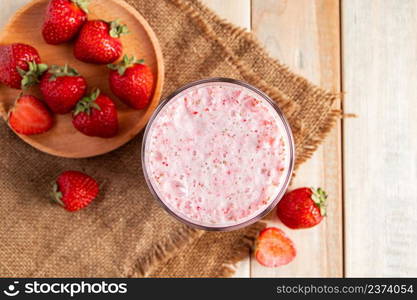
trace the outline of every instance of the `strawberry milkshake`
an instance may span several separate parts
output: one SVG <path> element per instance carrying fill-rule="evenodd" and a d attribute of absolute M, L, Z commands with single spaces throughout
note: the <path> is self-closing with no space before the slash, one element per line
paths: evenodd
<path fill-rule="evenodd" d="M 199 228 L 211 230 L 228 230 L 240 228 L 253 223 L 272 210 L 286 190 L 293 169 L 294 153 L 293 138 L 287 122 L 280 111 L 266 95 L 249 85 L 235 80 L 218 78 L 206 80 L 191 84 L 178 91 L 160 105 L 147 127 L 144 139 L 142 153 L 143 167 L 148 185 L 155 196 L 170 213 L 188 224 Z"/>

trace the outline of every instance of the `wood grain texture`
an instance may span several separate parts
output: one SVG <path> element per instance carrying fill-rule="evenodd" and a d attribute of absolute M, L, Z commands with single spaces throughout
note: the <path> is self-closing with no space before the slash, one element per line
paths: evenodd
<path fill-rule="evenodd" d="M 345 120 L 344 129 L 346 241 L 346 275 L 350 277 L 362 276 L 391 277 L 402 276 L 417 277 L 417 269 L 417 107 L 416 103 L 417 87 L 417 2 L 413 0 L 396 0 L 374 1 L 350 0 L 343 2 L 343 52 L 345 103 L 346 111 L 356 113 L 358 118 Z"/>
<path fill-rule="evenodd" d="M 289 66 L 293 70 L 309 79 L 314 83 L 335 92 L 340 91 L 340 45 L 339 0 L 252 0 L 252 30 L 265 45 L 270 54 Z M 317 227 L 306 230 L 291 230 L 278 221 L 275 214 L 270 215 L 270 225 L 282 228 L 295 242 L 297 250 L 297 258 L 289 265 L 275 269 L 269 269 L 261 266 L 252 258 L 251 263 L 251 277 L 314 277 L 318 276 L 329 277 L 343 277 L 343 240 L 341 176 L 342 172 L 341 153 L 341 127 L 339 122 L 325 142 L 308 162 L 299 169 L 290 189 L 306 186 L 321 187 L 328 191 L 329 195 L 328 217 Z M 339 101 L 335 107 L 341 107 Z"/>
<path fill-rule="evenodd" d="M 345 93 L 344 107 L 346 112 L 356 113 L 358 118 L 344 120 L 344 134 L 345 234 L 345 276 L 417 276 L 417 263 L 415 256 L 417 249 L 417 117 L 417 107 L 415 98 L 417 94 L 417 2 L 413 0 L 398 0 L 375 1 L 349 0 L 342 1 L 343 25 L 343 85 Z M 339 0 L 252 0 L 252 17 L 249 0 L 203 0 L 222 16 L 240 26 L 250 29 L 252 20 L 253 30 L 264 43 L 271 54 L 290 66 L 293 70 L 317 84 L 334 91 L 340 91 Z M 330 193 L 329 217 L 318 227 L 310 230 L 294 231 L 286 228 L 271 215 L 270 224 L 283 228 L 297 243 L 298 257 L 291 265 L 278 269 L 267 269 L 248 259 L 238 265 L 237 277 L 326 276 L 343 276 L 341 168 L 341 133 L 339 124 L 313 158 L 299 170 L 292 187 L 305 185 L 324 186 Z M 0 2 L 0 24 L 4 25 L 8 17 L 18 8 L 29 0 L 10 0 Z"/>
<path fill-rule="evenodd" d="M 203 0 L 202 2 L 212 9 L 223 18 L 227 19 L 230 22 L 238 26 L 245 28 L 249 31 L 251 30 L 251 0 Z"/>
<path fill-rule="evenodd" d="M 155 92 L 147 109 L 141 111 L 132 109 L 117 99 L 112 93 L 109 87 L 108 80 L 109 71 L 107 67 L 83 63 L 74 58 L 72 44 L 65 44 L 57 46 L 45 44 L 41 34 L 41 29 L 48 0 L 33 0 L 26 6 L 19 9 L 7 25 L 3 27 L 0 39 L 0 44 L 21 43 L 26 43 L 35 47 L 39 52 L 43 62 L 49 65 L 55 64 L 60 65 L 68 64 L 78 70 L 86 79 L 91 90 L 97 86 L 104 93 L 111 96 L 118 109 L 120 130 L 116 137 L 108 139 L 88 137 L 80 133 L 73 127 L 71 114 L 55 115 L 55 126 L 48 132 L 40 135 L 30 136 L 19 136 L 25 141 L 39 150 L 54 155 L 72 158 L 90 157 L 106 153 L 116 149 L 132 139 L 143 129 L 159 102 L 161 96 L 164 74 L 162 52 L 156 37 L 146 20 L 133 8 L 121 0 L 112 0 L 104 2 L 99 0 L 91 0 L 89 19 L 96 19 L 113 20 L 120 18 L 128 26 L 131 33 L 121 38 L 124 46 L 124 54 L 133 55 L 145 59 L 146 63 L 152 70 L 155 77 Z M 0 101 L 4 106 L 6 111 L 12 108 L 14 102 L 20 91 L 0 86 Z M 39 87 L 34 87 L 28 92 L 41 98 Z M 111 2 L 112 10 L 107 8 Z"/>

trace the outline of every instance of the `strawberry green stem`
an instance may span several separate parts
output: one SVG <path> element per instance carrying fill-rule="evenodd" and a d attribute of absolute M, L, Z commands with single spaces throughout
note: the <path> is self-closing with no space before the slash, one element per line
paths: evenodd
<path fill-rule="evenodd" d="M 94 109 L 101 110 L 100 106 L 94 101 L 99 97 L 99 96 L 101 92 L 97 87 L 89 96 L 85 97 L 77 103 L 74 113 L 74 116 L 78 115 L 78 114 L 83 112 L 88 114 L 89 115 L 91 114 L 91 110 Z"/>
<path fill-rule="evenodd" d="M 129 57 L 128 55 L 124 55 L 122 61 L 117 64 L 109 64 L 108 67 L 109 68 L 112 70 L 117 70 L 120 75 L 123 76 L 126 70 L 132 66 L 136 64 L 143 64 L 144 62 L 144 60 L 142 59 L 138 60 L 135 56 Z"/>
<path fill-rule="evenodd" d="M 320 213 L 322 216 L 326 216 L 327 200 L 328 195 L 326 193 L 322 188 L 318 188 L 318 189 L 311 188 L 312 193 L 312 199 L 319 208 L 320 209 Z"/>
<path fill-rule="evenodd" d="M 119 38 L 123 35 L 129 34 L 130 32 L 127 26 L 123 24 L 121 24 L 119 19 L 116 20 L 111 22 L 110 23 L 110 31 L 109 33 L 111 37 L 115 38 Z"/>
<path fill-rule="evenodd" d="M 17 68 L 18 73 L 20 74 L 22 78 L 21 85 L 22 89 L 25 90 L 32 86 L 37 84 L 41 81 L 39 79 L 48 69 L 48 65 L 44 64 L 37 64 L 37 63 L 33 61 L 27 63 L 29 68 L 27 71 L 23 70 L 24 69 Z"/>
<path fill-rule="evenodd" d="M 90 0 L 71 0 L 71 2 L 78 6 L 78 7 L 86 13 L 88 14 L 89 12 L 88 7 L 90 3 Z"/>
<path fill-rule="evenodd" d="M 59 190 L 58 186 L 55 182 L 53 186 L 53 191 L 51 192 L 51 196 L 53 200 L 62 206 L 65 206 L 62 200 L 63 195 L 62 194 Z"/>
<path fill-rule="evenodd" d="M 71 67 L 66 64 L 67 65 L 62 66 L 52 65 L 49 70 L 48 72 L 53 75 L 50 77 L 50 81 L 54 81 L 59 77 L 73 77 L 80 76 L 80 75 L 77 70 Z"/>

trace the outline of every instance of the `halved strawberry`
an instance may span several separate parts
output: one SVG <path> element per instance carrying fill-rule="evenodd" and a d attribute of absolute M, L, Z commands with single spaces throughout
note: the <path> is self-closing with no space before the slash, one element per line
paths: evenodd
<path fill-rule="evenodd" d="M 28 135 L 40 134 L 45 132 L 52 128 L 53 124 L 53 118 L 51 114 L 43 103 L 34 96 L 24 95 L 19 97 L 16 101 L 14 108 L 10 111 L 9 116 L 9 123 L 12 129 L 19 134 Z"/>
<path fill-rule="evenodd" d="M 255 257 L 260 264 L 267 267 L 277 267 L 285 265 L 291 262 L 295 258 L 296 254 L 296 250 L 293 243 L 285 234 L 280 228 L 271 227 L 263 230 L 259 235 L 256 243 L 255 250 Z"/>

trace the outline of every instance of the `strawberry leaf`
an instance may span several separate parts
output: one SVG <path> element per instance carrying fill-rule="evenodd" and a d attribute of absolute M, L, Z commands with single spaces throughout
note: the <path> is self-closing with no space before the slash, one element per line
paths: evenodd
<path fill-rule="evenodd" d="M 17 70 L 19 74 L 22 78 L 21 85 L 22 89 L 27 89 L 31 86 L 38 84 L 40 82 L 39 78 L 48 70 L 48 65 L 44 64 L 37 64 L 37 63 L 33 61 L 27 63 L 29 68 L 27 71 L 17 68 Z"/>
<path fill-rule="evenodd" d="M 130 32 L 127 26 L 123 24 L 121 24 L 119 19 L 116 20 L 111 22 L 110 23 L 110 29 L 109 33 L 111 37 L 115 38 L 119 38 L 123 35 L 129 34 Z"/>
<path fill-rule="evenodd" d="M 55 182 L 53 185 L 53 190 L 50 195 L 51 195 L 52 199 L 52 200 L 56 202 L 62 206 L 65 206 L 63 202 L 62 201 L 62 196 L 63 198 L 62 192 L 59 191 L 58 186 Z"/>
<path fill-rule="evenodd" d="M 54 81 L 59 77 L 73 77 L 80 76 L 80 75 L 76 69 L 71 67 L 66 64 L 67 65 L 60 67 L 62 66 L 52 65 L 50 68 L 48 72 L 52 75 L 49 81 Z"/>
<path fill-rule="evenodd" d="M 26 75 L 26 71 L 18 67 L 17 66 L 17 70 L 20 76 L 24 77 Z"/>
<path fill-rule="evenodd" d="M 129 57 L 128 55 L 124 55 L 122 61 L 117 64 L 110 64 L 109 63 L 108 68 L 112 70 L 117 70 L 120 76 L 123 76 L 125 73 L 127 69 L 136 64 L 144 64 L 144 60 L 142 59 L 138 60 L 135 56 Z"/>
<path fill-rule="evenodd" d="M 95 102 L 91 104 L 91 107 L 97 110 L 101 111 L 101 107 L 97 104 Z"/>
<path fill-rule="evenodd" d="M 327 204 L 327 200 L 328 196 L 326 192 L 321 188 L 316 189 L 312 188 L 311 187 L 312 194 L 311 198 L 319 208 L 320 209 L 320 213 L 322 216 L 326 216 L 327 212 L 326 213 Z"/>
<path fill-rule="evenodd" d="M 73 2 L 75 4 L 82 10 L 86 13 L 88 14 L 89 12 L 88 7 L 90 3 L 90 0 L 71 0 L 71 2 Z"/>
<path fill-rule="evenodd" d="M 86 113 L 89 115 L 91 114 L 91 110 L 94 109 L 101 111 L 101 108 L 95 101 L 99 96 L 101 92 L 98 88 L 92 92 L 90 96 L 85 97 L 77 103 L 74 113 L 74 117 L 75 116 L 81 113 Z"/>

